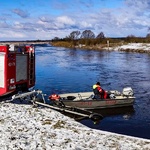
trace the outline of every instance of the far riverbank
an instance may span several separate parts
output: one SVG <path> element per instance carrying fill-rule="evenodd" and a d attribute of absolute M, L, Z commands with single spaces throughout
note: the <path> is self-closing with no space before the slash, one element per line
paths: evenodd
<path fill-rule="evenodd" d="M 51 45 L 59 47 L 75 48 L 83 49 L 96 50 L 101 50 L 116 51 L 124 51 L 131 52 L 146 53 L 150 53 L 150 43 L 136 43 L 120 44 L 109 45 L 107 44 L 102 44 L 90 46 L 82 45 L 80 44 L 76 46 L 68 45 L 64 45 L 60 43 L 59 44 L 57 43 L 53 43 L 52 41 Z"/>

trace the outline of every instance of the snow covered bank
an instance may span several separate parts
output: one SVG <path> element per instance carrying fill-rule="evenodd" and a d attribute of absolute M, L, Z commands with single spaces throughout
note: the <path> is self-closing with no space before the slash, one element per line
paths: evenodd
<path fill-rule="evenodd" d="M 148 43 L 128 43 L 130 44 L 120 46 L 112 47 L 109 48 L 109 50 L 124 51 L 139 52 L 150 53 L 150 44 Z"/>
<path fill-rule="evenodd" d="M 16 150 L 20 149 L 27 150 L 128 150 L 148 150 L 150 147 L 150 140 L 143 139 L 126 136 L 98 130 L 91 129 L 56 111 L 47 108 L 39 107 L 34 109 L 32 105 L 26 104 L 4 103 L 0 103 L 0 111 L 1 109 L 0 118 L 0 149 L 5 150 L 9 149 L 10 150 Z"/>

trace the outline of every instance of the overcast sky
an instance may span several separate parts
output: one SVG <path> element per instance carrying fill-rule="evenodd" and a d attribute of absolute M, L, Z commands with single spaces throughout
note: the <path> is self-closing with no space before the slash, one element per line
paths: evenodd
<path fill-rule="evenodd" d="M 77 31 L 91 30 L 97 35 L 102 31 L 106 37 L 125 37 L 129 35 L 144 37 L 149 33 L 148 29 L 150 26 L 150 0 L 0 0 L 0 41 L 9 40 L 44 40 L 51 39 L 55 37 L 63 38 L 69 35 L 73 31 L 79 30 Z"/>

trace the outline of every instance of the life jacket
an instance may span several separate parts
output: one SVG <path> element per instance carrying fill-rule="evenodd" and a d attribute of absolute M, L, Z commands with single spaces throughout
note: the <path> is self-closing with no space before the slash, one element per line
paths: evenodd
<path fill-rule="evenodd" d="M 104 99 L 107 99 L 108 97 L 108 95 L 106 91 L 104 90 L 103 89 L 104 93 Z"/>
<path fill-rule="evenodd" d="M 98 89 L 99 86 L 100 88 L 100 86 L 95 84 L 94 86 L 93 84 L 93 91 L 95 95 L 99 95 L 100 93 Z"/>
<path fill-rule="evenodd" d="M 95 95 L 100 95 L 100 98 L 105 99 L 107 98 L 107 92 L 100 87 L 100 86 L 95 84 L 94 86 L 93 84 L 93 91 Z M 101 89 L 101 93 L 100 91 Z"/>
<path fill-rule="evenodd" d="M 52 100 L 59 100 L 60 98 L 60 96 L 56 94 L 53 94 L 49 96 L 49 99 Z"/>

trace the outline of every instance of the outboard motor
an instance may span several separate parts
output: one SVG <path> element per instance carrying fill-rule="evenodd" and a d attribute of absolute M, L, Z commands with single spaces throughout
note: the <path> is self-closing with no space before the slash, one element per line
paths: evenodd
<path fill-rule="evenodd" d="M 134 95 L 133 90 L 131 87 L 125 87 L 127 88 L 123 88 L 123 92 L 122 92 L 124 96 L 133 96 Z"/>

